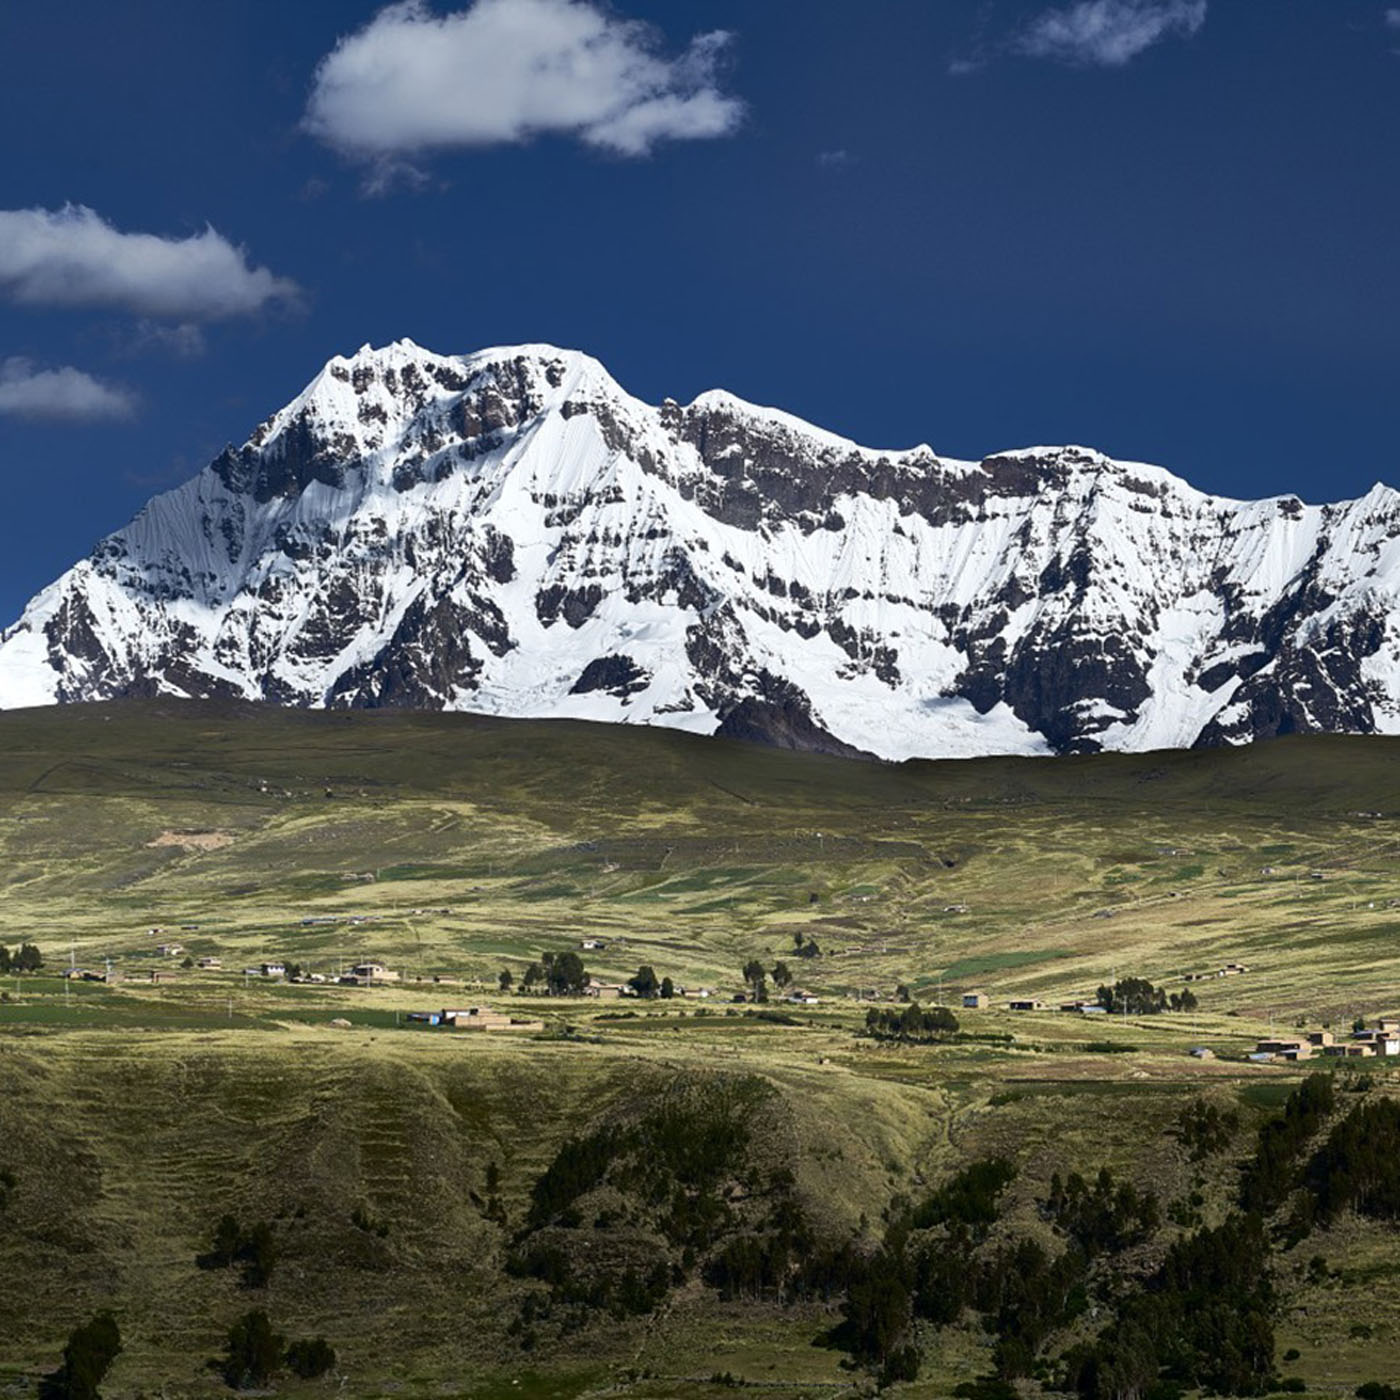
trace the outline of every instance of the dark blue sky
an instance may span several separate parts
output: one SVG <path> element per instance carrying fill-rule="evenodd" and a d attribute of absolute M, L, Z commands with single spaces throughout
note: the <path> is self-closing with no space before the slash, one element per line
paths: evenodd
<path fill-rule="evenodd" d="M 330 355 L 406 335 L 438 351 L 543 339 L 595 353 L 629 390 L 651 401 L 722 386 L 881 447 L 927 442 L 944 454 L 973 457 L 1016 444 L 1075 441 L 1168 466 L 1205 489 L 1241 496 L 1293 491 L 1313 501 L 1363 493 L 1377 478 L 1400 484 L 1400 179 L 1400 21 L 1376 0 L 1078 0 L 1078 9 L 1208 11 L 1113 66 L 1032 40 L 1050 11 L 1069 16 L 1074 0 L 844 0 L 619 0 L 610 15 L 652 21 L 672 59 L 701 31 L 731 31 L 709 83 L 746 108 L 738 129 L 706 139 L 662 140 L 638 159 L 564 133 L 413 156 L 421 178 L 366 196 L 375 168 L 299 130 L 319 61 L 381 8 L 358 0 L 90 0 L 0 10 L 0 210 L 87 206 L 116 229 L 185 239 L 210 224 L 260 266 L 301 288 L 301 302 L 218 319 L 147 314 L 139 307 L 0 295 L 0 359 L 12 377 L 71 366 L 134 398 L 131 417 L 94 423 L 0 413 L 0 613 L 4 619 L 158 489 L 182 479 L 296 393 Z"/>

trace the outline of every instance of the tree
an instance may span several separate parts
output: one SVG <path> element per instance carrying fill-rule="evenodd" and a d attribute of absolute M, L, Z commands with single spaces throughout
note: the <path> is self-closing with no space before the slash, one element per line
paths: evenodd
<path fill-rule="evenodd" d="M 96 1400 L 99 1386 L 115 1358 L 122 1350 L 120 1331 L 111 1311 L 102 1311 L 71 1333 L 63 1353 L 63 1362 L 59 1369 L 47 1377 L 41 1385 L 41 1395 L 46 1400 Z"/>
<path fill-rule="evenodd" d="M 909 1003 L 912 999 L 912 995 L 909 988 L 906 984 L 900 984 L 896 990 L 896 999 L 902 1003 Z"/>
<path fill-rule="evenodd" d="M 525 972 L 522 985 L 525 991 L 529 991 L 542 982 L 546 981 L 546 976 L 544 968 L 539 962 L 532 962 Z"/>
<path fill-rule="evenodd" d="M 880 1362 L 891 1355 L 907 1335 L 912 1315 L 910 1295 L 902 1277 L 901 1262 L 882 1251 L 870 1260 L 850 1284 L 843 1310 L 857 1354 Z"/>
<path fill-rule="evenodd" d="M 228 1335 L 225 1358 L 220 1369 L 226 1381 L 234 1389 L 250 1389 L 263 1387 L 282 1363 L 284 1338 L 275 1332 L 265 1311 L 255 1308 L 232 1325 Z"/>
<path fill-rule="evenodd" d="M 785 988 L 793 982 L 793 975 L 785 962 L 779 960 L 772 969 L 771 976 L 774 983 L 780 990 Z"/>
<path fill-rule="evenodd" d="M 230 1267 L 238 1256 L 242 1240 L 242 1231 L 236 1218 L 226 1213 L 220 1219 L 215 1228 L 212 1248 L 208 1257 L 211 1265 L 215 1267 Z"/>
<path fill-rule="evenodd" d="M 8 974 L 12 971 L 13 959 L 8 947 L 0 944 L 0 975 Z"/>
<path fill-rule="evenodd" d="M 629 981 L 628 985 L 641 997 L 650 999 L 658 995 L 661 985 L 651 965 L 641 965 L 636 973 Z"/>
<path fill-rule="evenodd" d="M 36 945 L 24 942 L 12 960 L 13 970 L 21 972 L 31 972 L 39 970 L 43 965 L 43 960 Z"/>
<path fill-rule="evenodd" d="M 249 1230 L 242 1240 L 239 1255 L 244 1264 L 244 1284 L 252 1288 L 266 1287 L 276 1262 L 277 1252 L 270 1226 L 265 1222 L 259 1222 Z"/>
<path fill-rule="evenodd" d="M 508 969 L 504 969 L 499 973 L 498 980 L 498 984 L 499 990 L 503 993 L 508 993 L 511 989 L 514 982 L 514 978 L 512 972 Z"/>
<path fill-rule="evenodd" d="M 291 1370 L 299 1377 L 313 1379 L 323 1375 L 336 1364 L 336 1352 L 322 1336 L 314 1339 L 300 1339 L 290 1344 L 286 1351 L 286 1361 Z"/>
<path fill-rule="evenodd" d="M 673 999 L 675 995 L 675 989 L 673 980 L 668 976 L 662 978 L 659 994 L 662 999 Z"/>
<path fill-rule="evenodd" d="M 1112 1014 L 1143 1015 L 1154 1014 L 1164 1011 L 1168 1004 L 1165 990 L 1140 977 L 1125 977 L 1117 980 L 1112 987 L 1105 985 L 1099 987 L 1097 992 L 1098 1002 Z"/>
<path fill-rule="evenodd" d="M 762 963 L 756 958 L 752 958 L 743 966 L 742 975 L 752 1000 L 762 1002 L 767 1000 L 766 979 L 766 971 Z"/>
<path fill-rule="evenodd" d="M 560 954 L 545 954 L 544 958 L 550 995 L 580 995 L 589 982 L 590 978 L 578 953 L 571 950 Z"/>

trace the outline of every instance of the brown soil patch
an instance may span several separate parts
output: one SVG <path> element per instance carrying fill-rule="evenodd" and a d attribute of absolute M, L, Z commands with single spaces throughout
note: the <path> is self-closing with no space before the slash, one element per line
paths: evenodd
<path fill-rule="evenodd" d="M 215 850 L 233 843 L 234 837 L 228 833 L 216 831 L 178 831 L 166 830 L 154 839 L 145 844 L 149 847 L 166 847 L 173 846 L 188 850 Z"/>

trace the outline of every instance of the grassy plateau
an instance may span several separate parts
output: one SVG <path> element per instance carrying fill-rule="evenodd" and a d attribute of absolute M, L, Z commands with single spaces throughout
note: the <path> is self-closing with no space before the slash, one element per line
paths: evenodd
<path fill-rule="evenodd" d="M 0 1394 L 32 1394 L 73 1328 L 104 1307 L 118 1318 L 124 1347 L 103 1384 L 107 1397 L 233 1394 L 211 1361 L 235 1319 L 261 1307 L 287 1337 L 324 1336 L 336 1351 L 333 1372 L 314 1381 L 281 1374 L 278 1394 L 689 1397 L 733 1391 L 834 1396 L 869 1392 L 882 1378 L 839 1340 L 840 1292 L 754 1289 L 750 1297 L 707 1274 L 726 1235 L 680 1239 L 671 1195 L 721 1200 L 733 1237 L 758 1237 L 772 1202 L 795 1202 L 820 1239 L 866 1257 L 910 1203 L 973 1162 L 1000 1157 L 1016 1168 L 978 1250 L 1032 1238 L 1052 1254 L 1065 1246 L 1045 1205 L 1053 1176 L 1104 1168 L 1159 1197 L 1164 1219 L 1151 1236 L 1125 1249 L 1105 1293 L 1150 1276 L 1177 1240 L 1221 1224 L 1260 1129 L 1315 1065 L 1251 1063 L 1258 1040 L 1400 1011 L 1400 740 L 1299 736 L 1237 750 L 892 765 L 801 755 L 647 729 L 402 713 L 306 713 L 226 704 L 127 702 L 0 714 L 0 943 L 39 945 L 40 972 L 0 977 Z M 1323 1397 L 1400 1377 L 1400 1238 L 1392 1224 L 1343 1212 L 1291 1244 L 1279 1235 L 1268 1264 L 1280 1378 Z M 946 1323 L 914 1319 L 918 1378 L 883 1378 L 911 1396 L 946 1396 L 1000 1365 L 995 1330 L 975 1308 Z M 593 980 L 615 985 L 646 964 L 689 993 L 667 1000 L 551 998 L 518 990 L 543 952 L 579 951 Z M 1195 975 L 1243 963 L 1244 974 L 1191 981 L 1192 1012 L 1086 1017 L 1054 1009 L 1134 975 L 1177 992 Z M 251 1287 L 237 1268 L 200 1264 L 222 1214 L 268 1223 L 278 1261 Z M 870 1007 L 898 1010 L 897 988 L 923 1005 L 951 1005 L 961 1028 L 928 1042 L 865 1033 Z M 546 1220 L 540 1184 L 565 1145 L 601 1133 L 609 1161 Z M 1400 1091 L 1385 1061 L 1349 1063 L 1312 1149 L 1346 1109 Z M 745 962 L 785 963 L 814 1001 L 735 1005 Z M 425 1027 L 408 1012 L 484 1004 L 545 1029 L 462 1032 Z M 602 1296 L 587 1266 L 637 1275 L 663 1261 L 664 1293 L 647 1306 Z M 1188 1105 L 1208 1104 L 1231 1123 L 1226 1144 L 1204 1158 L 1170 1130 Z M 1100 1303 L 1060 1319 L 1037 1347 L 1049 1359 L 1094 1336 Z M 709 1176 L 675 1142 L 737 1136 L 733 1154 Z M 374 959 L 401 973 L 393 986 L 337 985 L 349 964 Z M 297 986 L 242 971 L 277 959 L 327 977 Z M 1064 1380 L 1047 1361 L 1013 1383 L 1027 1396 Z M 65 967 L 115 974 L 110 983 L 62 978 Z M 985 994 L 986 1009 L 962 1010 L 964 995 Z"/>

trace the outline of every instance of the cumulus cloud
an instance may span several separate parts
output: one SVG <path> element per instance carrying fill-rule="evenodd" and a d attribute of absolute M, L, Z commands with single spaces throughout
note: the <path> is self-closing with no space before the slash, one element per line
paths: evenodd
<path fill-rule="evenodd" d="M 342 153 L 394 174 L 419 155 L 437 149 L 518 143 L 546 133 L 573 137 L 594 148 L 627 157 L 645 156 L 662 141 L 720 137 L 737 129 L 743 105 L 717 87 L 717 68 L 730 36 L 722 31 L 700 34 L 679 57 L 664 57 L 650 27 L 608 14 L 589 0 L 477 0 L 469 8 L 439 16 L 419 0 L 404 0 L 381 11 L 365 28 L 343 39 L 318 67 L 303 124 L 306 130 Z"/>
<path fill-rule="evenodd" d="M 130 418 L 135 411 L 135 401 L 126 391 L 103 383 L 84 372 L 69 366 L 48 370 L 38 369 L 30 359 L 12 356 L 0 363 L 0 414 L 26 418 L 71 421 L 97 421 Z"/>
<path fill-rule="evenodd" d="M 249 264 L 245 253 L 211 227 L 183 239 L 118 231 L 91 208 L 71 204 L 54 211 L 42 209 L 0 210 L 0 292 L 21 303 L 78 307 L 117 307 L 140 315 L 189 322 L 253 314 L 273 302 L 292 303 L 299 294 L 295 283 Z"/>
<path fill-rule="evenodd" d="M 1206 20 L 1207 0 L 1077 0 L 1073 3 L 1046 11 L 1030 22 L 1017 39 L 1015 46 L 1024 55 L 1081 65 L 1115 67 L 1124 65 L 1153 45 L 1171 36 L 1191 37 L 1198 32 Z"/>

